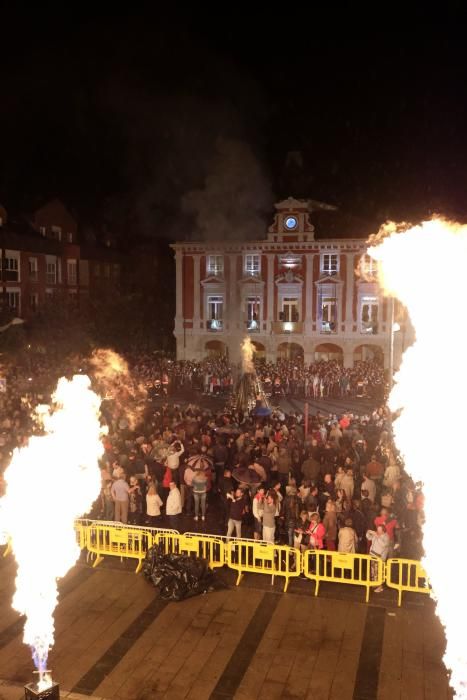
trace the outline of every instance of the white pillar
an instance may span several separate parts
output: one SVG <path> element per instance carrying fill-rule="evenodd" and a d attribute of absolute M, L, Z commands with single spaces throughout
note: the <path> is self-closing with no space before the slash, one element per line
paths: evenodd
<path fill-rule="evenodd" d="M 352 332 L 352 328 L 355 321 L 353 314 L 353 305 L 354 295 L 357 291 L 355 283 L 354 264 L 355 253 L 346 253 L 347 259 L 346 289 L 346 328 L 347 332 Z"/>
<path fill-rule="evenodd" d="M 271 325 L 274 320 L 274 268 L 275 254 L 269 253 L 267 255 L 267 288 L 266 292 L 267 296 L 267 332 L 271 332 Z"/>
<path fill-rule="evenodd" d="M 176 327 L 179 323 L 181 325 L 183 321 L 183 253 L 181 250 L 177 250 L 175 255 L 176 269 L 176 319 L 175 317 Z"/>
<path fill-rule="evenodd" d="M 193 326 L 193 331 L 197 334 L 200 328 L 200 260 L 201 256 L 198 254 L 193 255 L 194 265 L 194 303 Z"/>
<path fill-rule="evenodd" d="M 315 254 L 309 253 L 305 254 L 306 262 L 306 286 L 305 290 L 306 298 L 306 315 L 304 320 L 305 322 L 305 331 L 306 335 L 310 335 L 312 333 L 313 315 L 313 288 L 314 284 L 313 275 L 313 265 Z"/>
<path fill-rule="evenodd" d="M 236 305 L 237 307 L 237 281 L 236 277 L 237 273 L 237 254 L 229 254 L 229 288 L 228 286 L 227 313 L 225 319 L 229 324 L 229 332 L 234 333 L 237 329 L 237 318 L 238 320 Z"/>

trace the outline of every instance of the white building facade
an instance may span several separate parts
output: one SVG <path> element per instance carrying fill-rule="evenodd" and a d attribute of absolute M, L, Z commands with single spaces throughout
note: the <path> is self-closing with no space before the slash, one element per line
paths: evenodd
<path fill-rule="evenodd" d="M 383 296 L 379 287 L 375 263 L 366 253 L 366 243 L 360 239 L 315 239 L 314 227 L 310 220 L 316 203 L 289 198 L 275 205 L 275 216 L 264 240 L 248 241 L 187 242 L 173 244 L 176 263 L 176 312 L 174 333 L 177 343 L 177 359 L 201 360 L 208 355 L 228 355 L 232 362 L 237 362 L 240 356 L 240 345 L 246 335 L 250 336 L 258 355 L 268 360 L 303 358 L 306 364 L 319 360 L 337 359 L 349 368 L 358 360 L 378 358 L 389 368 L 393 351 L 394 367 L 399 364 L 404 342 L 403 333 L 393 333 L 394 303 Z"/>

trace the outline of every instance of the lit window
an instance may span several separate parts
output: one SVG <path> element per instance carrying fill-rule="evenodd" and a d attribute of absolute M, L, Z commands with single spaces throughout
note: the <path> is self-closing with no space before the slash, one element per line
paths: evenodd
<path fill-rule="evenodd" d="M 366 296 L 361 298 L 360 313 L 360 329 L 362 333 L 369 334 L 378 334 L 378 301 L 377 297 Z"/>
<path fill-rule="evenodd" d="M 29 277 L 30 281 L 38 281 L 38 259 L 34 257 L 30 257 L 28 262 L 29 264 Z"/>
<path fill-rule="evenodd" d="M 335 285 L 328 285 L 324 284 L 319 286 L 319 294 L 318 298 L 319 310 L 320 332 L 323 333 L 335 333 L 337 330 L 337 297 L 335 287 Z"/>
<path fill-rule="evenodd" d="M 40 234 L 44 237 L 46 236 L 46 227 L 44 226 L 40 226 L 39 229 Z"/>
<path fill-rule="evenodd" d="M 209 330 L 222 330 L 223 326 L 223 296 L 208 296 L 207 301 L 207 326 Z"/>
<path fill-rule="evenodd" d="M 246 254 L 245 257 L 245 274 L 252 276 L 259 276 L 261 268 L 261 258 L 259 254 Z"/>
<path fill-rule="evenodd" d="M 261 313 L 260 309 L 261 305 L 261 301 L 259 297 L 247 297 L 247 330 L 251 331 L 260 330 L 260 323 Z"/>
<path fill-rule="evenodd" d="M 378 272 L 378 265 L 377 261 L 367 254 L 361 257 L 361 271 L 364 277 L 376 277 Z"/>
<path fill-rule="evenodd" d="M 326 254 L 321 255 L 321 273 L 328 275 L 336 275 L 339 271 L 339 258 L 337 254 Z"/>
<path fill-rule="evenodd" d="M 72 232 L 68 232 L 67 235 L 67 242 L 69 243 L 73 243 L 73 234 Z"/>
<path fill-rule="evenodd" d="M 223 275 L 224 269 L 224 259 L 222 255 L 207 255 L 207 273 L 210 275 L 219 276 Z"/>
<path fill-rule="evenodd" d="M 284 297 L 282 301 L 282 305 L 281 320 L 287 323 L 294 323 L 299 321 L 299 299 L 296 297 Z"/>

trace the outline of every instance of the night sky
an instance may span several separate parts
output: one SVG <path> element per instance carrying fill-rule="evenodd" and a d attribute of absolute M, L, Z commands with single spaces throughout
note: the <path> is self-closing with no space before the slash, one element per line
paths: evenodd
<path fill-rule="evenodd" d="M 388 217 L 413 220 L 437 211 L 466 220 L 467 211 L 466 56 L 461 33 L 464 23 L 454 7 L 450 17 L 392 18 L 390 24 L 374 17 L 368 26 L 337 12 L 338 3 L 326 17 L 296 5 L 264 9 L 258 19 L 244 6 L 218 7 L 210 17 L 209 12 L 118 10 L 109 6 L 113 14 L 87 15 L 80 4 L 46 15 L 2 12 L 0 142 L 0 200 L 9 208 L 26 211 L 48 196 L 60 196 L 84 224 L 106 225 L 122 236 L 138 233 L 176 238 L 223 235 L 256 237 L 270 218 L 272 202 L 286 196 L 309 197 L 336 205 L 348 219 L 375 227 Z"/>

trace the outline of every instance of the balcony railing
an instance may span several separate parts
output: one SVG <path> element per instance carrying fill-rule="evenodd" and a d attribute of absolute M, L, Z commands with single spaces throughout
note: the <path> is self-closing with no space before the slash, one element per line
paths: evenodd
<path fill-rule="evenodd" d="M 207 320 L 206 324 L 209 331 L 217 332 L 222 331 L 224 327 L 223 322 L 223 320 L 215 319 L 210 319 L 212 320 Z"/>
<path fill-rule="evenodd" d="M 273 333 L 278 334 L 303 334 L 303 322 L 294 322 L 281 321 L 277 322 L 272 322 L 272 329 Z"/>
<path fill-rule="evenodd" d="M 320 329 L 320 333 L 325 334 L 333 334 L 337 333 L 337 324 L 334 322 L 326 322 L 322 321 L 321 324 Z"/>
<path fill-rule="evenodd" d="M 260 321 L 252 319 L 246 321 L 246 328 L 249 333 L 253 333 L 261 331 L 260 330 Z"/>

